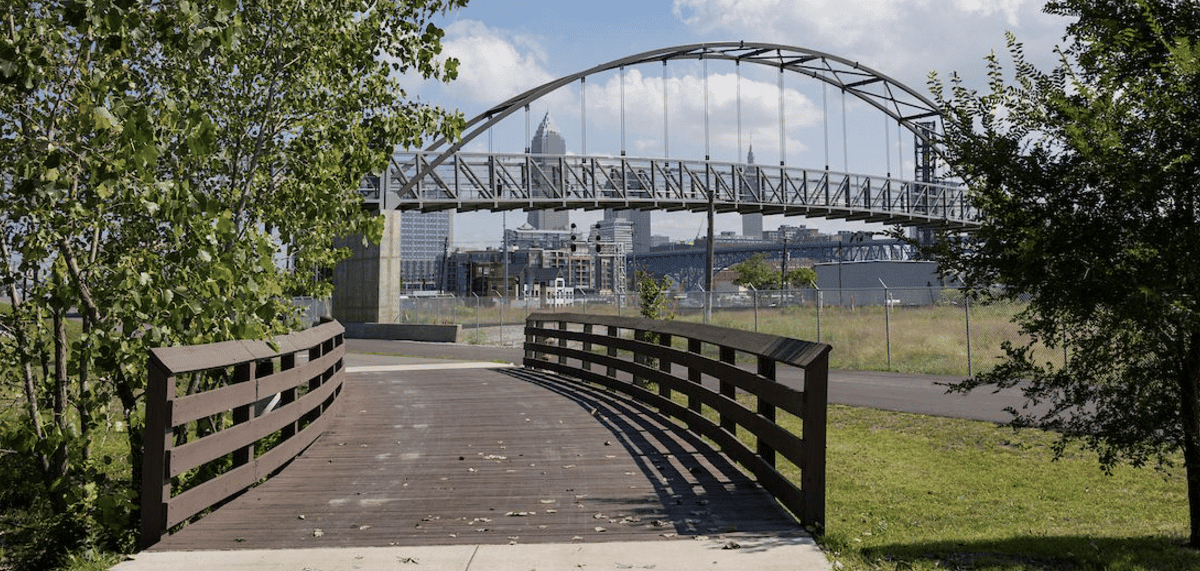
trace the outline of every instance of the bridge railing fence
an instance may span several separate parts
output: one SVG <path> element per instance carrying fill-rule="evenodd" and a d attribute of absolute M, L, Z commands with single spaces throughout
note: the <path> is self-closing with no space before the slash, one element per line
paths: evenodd
<path fill-rule="evenodd" d="M 202 345 L 152 349 L 148 362 L 145 438 L 142 474 L 140 547 L 149 547 L 166 533 L 277 471 L 311 444 L 328 425 L 344 382 L 344 329 L 335 321 L 268 341 L 232 341 Z"/>
<path fill-rule="evenodd" d="M 545 370 L 615 390 L 658 409 L 660 413 L 681 421 L 689 431 L 717 443 L 725 454 L 754 474 L 758 482 L 804 524 L 821 529 L 825 519 L 825 462 L 829 345 L 703 324 L 616 316 L 567 313 L 533 313 L 527 317 L 524 330 L 525 367 Z M 803 389 L 776 382 L 779 365 L 803 369 Z M 798 479 L 789 478 L 792 466 L 800 474 Z"/>
<path fill-rule="evenodd" d="M 390 185 L 398 205 L 420 207 L 444 202 L 443 207 L 494 208 L 515 202 L 547 208 L 581 207 L 589 203 L 595 206 L 669 206 L 697 211 L 707 208 L 709 194 L 713 192 L 720 208 L 750 212 L 765 208 L 824 212 L 832 216 L 864 216 L 869 219 L 938 220 L 961 224 L 976 215 L 962 186 L 944 182 L 913 182 L 893 177 L 782 166 L 640 157 L 548 155 L 458 152 L 431 170 L 428 166 L 438 153 L 414 152 L 397 154 L 386 180 L 416 185 L 405 191 Z M 386 202 L 377 189 L 367 185 L 361 191 L 368 200 Z"/>

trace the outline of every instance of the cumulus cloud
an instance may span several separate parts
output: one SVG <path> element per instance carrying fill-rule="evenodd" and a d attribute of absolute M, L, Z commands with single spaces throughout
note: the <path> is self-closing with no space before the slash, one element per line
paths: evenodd
<path fill-rule="evenodd" d="M 958 70 L 971 74 L 982 70 L 982 58 L 992 50 L 1001 51 L 1004 47 L 1004 31 L 1012 31 L 1028 45 L 1031 58 L 1043 57 L 1047 65 L 1054 62 L 1050 50 L 1062 34 L 1064 21 L 1041 13 L 1042 0 L 674 0 L 673 9 L 676 17 L 694 30 L 706 34 L 731 34 L 748 40 L 776 42 L 829 52 L 861 62 L 917 88 L 921 87 L 928 72 L 935 69 L 942 72 Z"/>
<path fill-rule="evenodd" d="M 443 52 L 448 56 L 457 58 L 460 62 L 458 79 L 452 84 L 456 94 L 460 98 L 487 103 L 496 103 L 555 78 L 546 70 L 546 54 L 535 39 L 505 30 L 493 28 L 475 20 L 459 20 L 447 26 Z"/>

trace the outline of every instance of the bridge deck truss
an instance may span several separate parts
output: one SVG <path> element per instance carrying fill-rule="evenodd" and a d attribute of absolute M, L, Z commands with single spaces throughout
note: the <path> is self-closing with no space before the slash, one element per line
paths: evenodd
<path fill-rule="evenodd" d="M 437 164 L 437 152 L 407 152 L 395 154 L 385 177 L 367 179 L 361 191 L 366 201 L 385 209 L 432 211 L 444 210 L 577 209 L 629 208 L 697 212 L 709 209 L 710 192 L 716 212 L 782 214 L 857 220 L 914 226 L 931 226 L 969 230 L 978 216 L 964 186 L 952 183 L 922 183 L 887 177 L 795 167 L 671 159 L 627 157 L 485 153 L 456 153 Z"/>

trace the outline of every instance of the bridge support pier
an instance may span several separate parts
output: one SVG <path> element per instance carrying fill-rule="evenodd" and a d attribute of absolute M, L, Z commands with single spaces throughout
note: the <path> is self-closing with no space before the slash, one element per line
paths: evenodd
<path fill-rule="evenodd" d="M 335 269 L 332 308 L 333 317 L 344 323 L 394 323 L 400 315 L 400 296 L 402 289 L 401 264 L 401 212 L 396 210 L 383 210 L 380 215 L 385 218 L 384 231 L 379 245 L 364 246 L 361 236 L 353 236 L 343 239 L 337 246 L 350 248 L 351 257 L 339 263 Z"/>

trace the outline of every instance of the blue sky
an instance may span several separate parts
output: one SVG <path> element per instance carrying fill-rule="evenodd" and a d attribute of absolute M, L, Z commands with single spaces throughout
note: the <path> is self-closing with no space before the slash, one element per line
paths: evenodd
<path fill-rule="evenodd" d="M 468 117 L 536 85 L 606 62 L 652 49 L 692 43 L 741 40 L 778 43 L 831 53 L 854 60 L 924 92 L 930 70 L 945 76 L 957 70 L 971 84 L 982 84 L 984 55 L 1004 52 L 1006 30 L 1025 43 L 1028 58 L 1046 68 L 1056 60 L 1052 48 L 1061 41 L 1066 21 L 1043 14 L 1038 0 L 615 0 L 603 2 L 474 0 L 443 20 L 445 53 L 461 60 L 459 80 L 447 85 L 404 80 L 407 93 L 425 102 L 459 109 Z M 911 137 L 897 139 L 896 125 L 886 126 L 882 116 L 853 101 L 846 102 L 845 127 L 840 119 L 843 102 L 834 93 L 823 96 L 818 83 L 785 76 L 786 158 L 789 165 L 819 167 L 828 159 L 833 168 L 875 174 L 893 171 L 911 177 Z M 739 135 L 735 126 L 736 72 L 732 65 L 713 64 L 708 71 L 712 159 L 732 161 L 753 144 L 758 163 L 775 163 L 780 159 L 777 77 L 768 70 L 741 70 L 743 127 Z M 671 63 L 666 83 L 671 97 L 669 146 L 671 157 L 702 158 L 704 154 L 702 96 L 703 72 L 698 63 Z M 661 109 L 662 65 L 629 69 L 625 78 L 627 126 L 626 147 L 630 155 L 661 156 L 663 150 Z M 588 153 L 619 153 L 619 75 L 588 78 L 586 142 Z M 578 152 L 583 145 L 579 90 L 577 84 L 532 104 L 533 126 L 549 111 L 567 140 L 568 152 Z M 498 245 L 504 216 L 490 213 L 457 214 L 454 241 L 457 246 L 471 248 Z M 652 232 L 678 239 L 692 239 L 703 227 L 703 214 L 655 214 Z M 524 146 L 524 115 L 519 113 L 494 130 L 495 151 L 520 151 Z M 770 230 L 781 224 L 813 226 L 827 232 L 865 228 L 838 221 L 772 216 L 763 225 Z M 740 216 L 718 215 L 717 231 L 740 231 Z M 599 212 L 572 212 L 572 221 L 585 225 L 597 219 Z M 522 211 L 507 213 L 508 228 L 526 221 Z M 480 138 L 468 150 L 486 151 L 486 141 Z"/>

